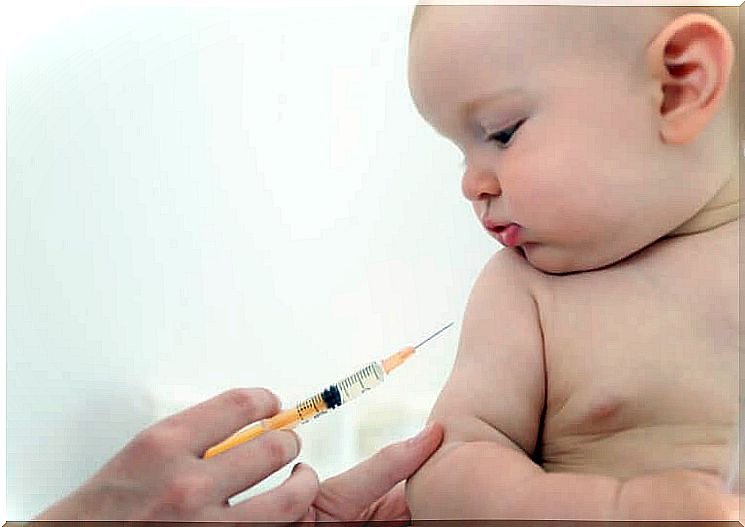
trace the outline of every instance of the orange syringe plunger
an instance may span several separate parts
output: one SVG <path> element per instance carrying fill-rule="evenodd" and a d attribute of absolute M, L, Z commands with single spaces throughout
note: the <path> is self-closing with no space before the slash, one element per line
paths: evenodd
<path fill-rule="evenodd" d="M 338 403 L 333 398 L 329 398 L 329 389 L 324 392 L 299 403 L 294 407 L 281 411 L 272 417 L 261 420 L 260 422 L 240 430 L 220 443 L 209 448 L 204 454 L 204 458 L 208 458 L 230 449 L 244 442 L 249 441 L 271 430 L 289 429 L 293 428 L 299 423 L 321 414 Z M 326 401 L 331 401 L 331 407 Z"/>
<path fill-rule="evenodd" d="M 405 348 L 382 360 L 381 364 L 386 374 L 388 374 L 394 369 L 403 364 L 406 360 L 412 356 L 415 351 L 415 348 L 411 346 Z"/>

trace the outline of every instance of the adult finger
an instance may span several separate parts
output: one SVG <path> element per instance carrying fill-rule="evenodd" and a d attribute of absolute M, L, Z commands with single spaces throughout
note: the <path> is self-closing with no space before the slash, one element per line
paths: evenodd
<path fill-rule="evenodd" d="M 300 462 L 294 468 L 289 478 L 276 488 L 256 496 L 227 509 L 225 516 L 228 521 L 245 522 L 284 522 L 291 523 L 305 517 L 318 494 L 319 486 L 318 476 L 312 468 Z"/>
<path fill-rule="evenodd" d="M 296 433 L 290 430 L 278 430 L 269 432 L 206 460 L 209 470 L 216 475 L 220 486 L 218 490 L 221 496 L 227 498 L 239 493 L 261 481 L 278 470 L 297 457 L 301 447 L 301 442 Z"/>
<path fill-rule="evenodd" d="M 269 390 L 262 388 L 235 388 L 227 391 L 199 404 L 167 418 L 154 426 L 167 425 L 184 432 L 188 449 L 196 455 L 201 456 L 206 449 L 220 442 L 244 426 L 253 422 L 276 414 L 280 408 L 279 399 Z"/>
<path fill-rule="evenodd" d="M 344 511 L 337 512 L 344 517 L 354 517 L 387 492 L 396 484 L 412 475 L 436 450 L 443 438 L 443 427 L 437 423 L 432 423 L 413 438 L 387 446 L 367 460 L 345 472 L 323 482 L 317 502 L 318 507 L 322 510 L 330 510 L 338 508 L 339 504 L 344 504 Z"/>

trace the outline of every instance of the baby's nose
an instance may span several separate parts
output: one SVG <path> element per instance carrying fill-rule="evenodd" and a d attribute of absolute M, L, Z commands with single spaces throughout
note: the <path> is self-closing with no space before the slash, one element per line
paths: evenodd
<path fill-rule="evenodd" d="M 468 167 L 463 176 L 461 184 L 463 195 L 470 201 L 478 201 L 500 196 L 502 192 L 499 180 L 494 172 L 488 169 L 476 167 Z"/>

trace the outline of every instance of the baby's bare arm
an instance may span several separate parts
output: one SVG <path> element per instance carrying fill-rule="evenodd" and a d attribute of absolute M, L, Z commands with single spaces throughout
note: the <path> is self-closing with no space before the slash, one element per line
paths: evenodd
<path fill-rule="evenodd" d="M 618 485 L 614 479 L 576 475 L 546 478 L 544 470 L 529 458 L 536 446 L 540 421 L 545 399 L 545 377 L 542 334 L 537 306 L 531 293 L 529 281 L 532 272 L 516 253 L 506 249 L 496 254 L 485 267 L 474 286 L 466 311 L 457 358 L 452 373 L 436 404 L 431 417 L 445 426 L 445 437 L 441 448 L 407 484 L 407 495 L 413 518 L 600 518 L 612 504 Z"/>
<path fill-rule="evenodd" d="M 468 442 L 451 448 L 436 464 L 428 465 L 424 477 L 411 492 L 430 493 L 431 501 L 427 503 L 427 514 L 418 516 L 417 508 L 410 504 L 414 517 L 439 518 L 620 520 L 738 520 L 738 496 L 723 493 L 720 479 L 713 475 L 691 470 L 668 470 L 639 476 L 623 482 L 607 476 L 570 473 L 545 473 L 518 452 L 491 442 Z"/>
<path fill-rule="evenodd" d="M 530 269 L 524 269 L 516 253 L 504 249 L 491 259 L 475 284 L 466 312 L 457 359 L 450 377 L 433 410 L 431 418 L 445 426 L 443 446 L 407 483 L 407 497 L 414 519 L 464 518 L 559 519 L 725 519 L 736 501 L 712 486 L 702 485 L 701 475 L 690 471 L 675 471 L 635 478 L 623 484 L 617 479 L 599 475 L 544 472 L 531 458 L 538 440 L 538 430 L 545 399 L 543 343 L 539 312 L 530 290 Z"/>
<path fill-rule="evenodd" d="M 529 458 L 535 448 L 545 396 L 543 345 L 538 313 L 528 282 L 532 272 L 514 251 L 506 249 L 497 253 L 487 264 L 474 285 L 465 314 L 457 357 L 450 377 L 435 405 L 431 417 L 445 426 L 444 444 L 407 484 L 407 497 L 414 518 L 475 517 L 503 518 L 514 496 L 514 489 L 544 471 Z"/>
<path fill-rule="evenodd" d="M 522 453 L 494 442 L 465 442 L 451 448 L 434 463 L 428 464 L 416 474 L 409 492 L 412 500 L 409 504 L 414 518 L 440 519 L 450 518 L 513 519 L 573 519 L 596 520 L 613 518 L 621 482 L 613 478 L 584 474 L 560 473 L 546 473 Z"/>

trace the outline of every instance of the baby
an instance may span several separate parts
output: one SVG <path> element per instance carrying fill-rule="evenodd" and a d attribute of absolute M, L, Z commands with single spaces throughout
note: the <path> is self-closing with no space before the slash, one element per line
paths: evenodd
<path fill-rule="evenodd" d="M 443 447 L 407 482 L 407 497 L 414 518 L 672 519 L 726 519 L 737 512 L 737 497 L 726 485 L 737 440 L 738 406 L 738 229 L 739 207 L 737 92 L 731 8 L 516 6 L 418 6 L 412 24 L 409 63 L 410 91 L 421 116 L 459 148 L 465 157 L 462 189 L 484 229 L 505 247 L 491 258 L 476 281 L 465 314 L 456 362 L 430 417 L 446 426 Z"/>

